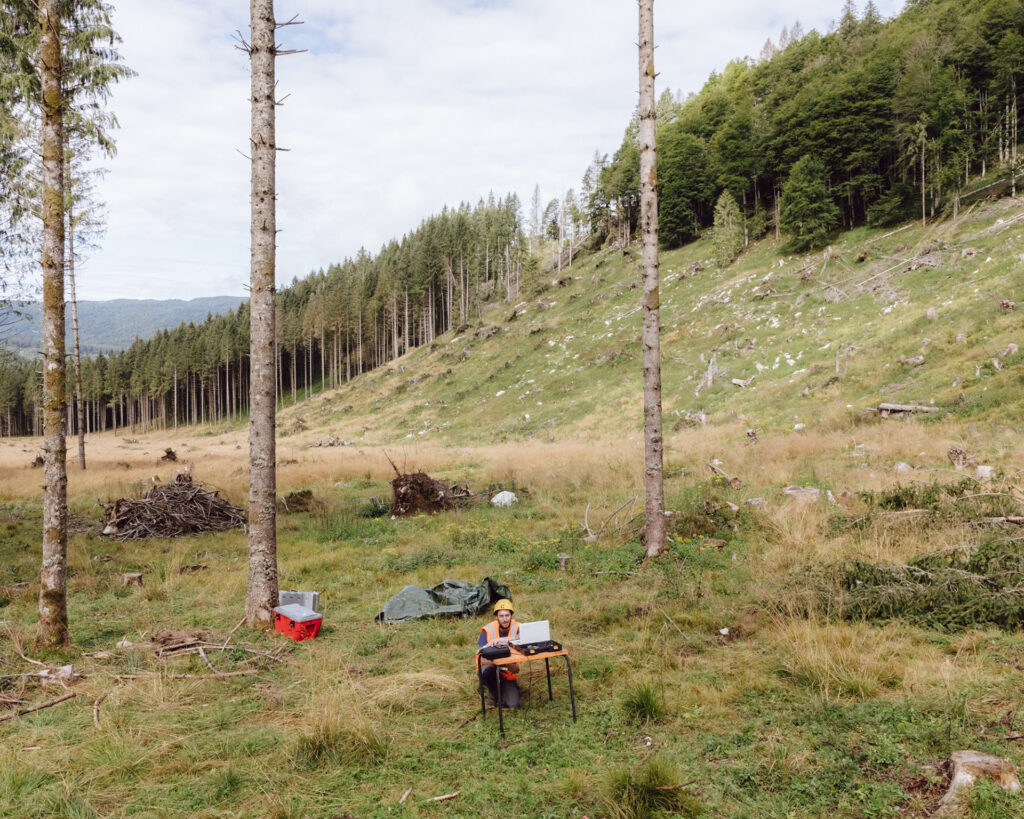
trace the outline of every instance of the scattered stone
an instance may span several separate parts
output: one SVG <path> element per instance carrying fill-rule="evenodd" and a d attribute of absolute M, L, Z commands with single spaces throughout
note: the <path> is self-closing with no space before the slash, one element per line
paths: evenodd
<path fill-rule="evenodd" d="M 558 553 L 556 556 L 559 562 L 560 571 L 565 572 L 571 559 L 571 555 L 564 553 Z"/>
<path fill-rule="evenodd" d="M 317 440 L 310 444 L 310 447 L 328 447 L 351 446 L 351 442 L 329 435 L 326 440 Z"/>
<path fill-rule="evenodd" d="M 930 307 L 926 309 L 924 314 L 926 319 L 933 320 L 937 320 L 937 312 L 934 308 Z"/>
<path fill-rule="evenodd" d="M 768 504 L 763 498 L 755 497 L 744 500 L 744 505 L 756 509 L 762 509 L 767 508 Z"/>
<path fill-rule="evenodd" d="M 906 359 L 898 359 L 897 363 L 907 366 L 916 367 L 922 366 L 925 361 L 923 354 Z"/>
<path fill-rule="evenodd" d="M 795 424 L 793 428 L 795 431 L 799 431 L 804 429 L 806 428 L 806 424 L 802 422 Z"/>
<path fill-rule="evenodd" d="M 1010 343 L 1004 351 L 1003 350 L 1002 356 L 1005 358 L 1013 355 L 1017 353 L 1019 349 L 1017 343 Z"/>
<path fill-rule="evenodd" d="M 122 584 L 126 586 L 134 586 L 143 587 L 143 575 L 140 573 L 124 573 L 122 576 Z"/>
<path fill-rule="evenodd" d="M 959 333 L 955 338 L 956 343 L 966 343 L 968 337 L 963 333 Z"/>
<path fill-rule="evenodd" d="M 996 471 L 995 466 L 985 465 L 978 465 L 976 468 L 976 476 L 979 480 L 988 481 L 994 480 Z"/>
<path fill-rule="evenodd" d="M 748 387 L 754 378 L 746 379 L 733 378 L 731 381 L 732 384 L 739 387 L 744 388 Z"/>
<path fill-rule="evenodd" d="M 496 494 L 491 500 L 492 505 L 499 507 L 509 507 L 518 501 L 517 495 L 510 491 L 505 490 Z"/>
<path fill-rule="evenodd" d="M 490 337 L 499 332 L 499 328 L 496 326 L 486 326 L 488 327 L 483 327 L 475 331 L 474 336 L 479 339 L 485 339 Z"/>
<path fill-rule="evenodd" d="M 1016 304 L 1014 301 L 1006 299 L 1001 299 L 999 303 L 1000 309 L 1006 311 L 1011 311 L 1016 309 Z"/>
<path fill-rule="evenodd" d="M 907 474 L 913 472 L 914 468 L 909 464 L 905 462 L 897 462 L 894 466 L 894 471 L 900 474 Z"/>

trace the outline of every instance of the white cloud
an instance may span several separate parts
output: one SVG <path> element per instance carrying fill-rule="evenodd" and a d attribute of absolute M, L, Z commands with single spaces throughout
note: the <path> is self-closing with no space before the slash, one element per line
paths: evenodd
<path fill-rule="evenodd" d="M 619 0 L 392 0 L 350 5 L 328 0 L 277 0 L 278 20 L 298 14 L 305 24 L 280 30 L 282 44 L 309 51 L 277 60 L 279 95 L 291 94 L 278 112 L 278 143 L 291 151 L 278 155 L 279 282 L 354 255 L 362 245 L 375 254 L 383 243 L 415 229 L 421 220 L 445 206 L 515 191 L 526 206 L 537 183 L 545 201 L 578 183 L 595 150 L 614 152 L 636 101 L 636 3 Z M 116 88 L 111 105 L 121 123 L 118 154 L 100 192 L 108 204 L 108 229 L 102 247 L 80 270 L 80 297 L 185 297 L 244 292 L 249 262 L 249 164 L 238 152 L 247 153 L 249 77 L 247 56 L 234 48 L 234 31 L 249 32 L 246 7 L 226 0 L 168 0 L 145 4 L 121 0 L 114 17 L 126 60 L 140 75 Z M 730 0 L 701 4 L 662 0 L 655 7 L 658 89 L 695 91 L 730 59 L 759 53 L 764 41 L 799 19 L 805 29 L 825 30 L 839 11 L 808 0 L 763 4 Z M 896 13 L 901 0 L 877 3 L 884 16 Z"/>

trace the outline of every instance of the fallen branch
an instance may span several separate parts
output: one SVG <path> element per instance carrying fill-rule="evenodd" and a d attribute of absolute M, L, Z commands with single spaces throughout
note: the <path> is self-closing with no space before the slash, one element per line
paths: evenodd
<path fill-rule="evenodd" d="M 412 792 L 413 788 L 409 787 L 403 794 L 399 800 L 397 804 L 403 804 Z"/>
<path fill-rule="evenodd" d="M 250 669 L 248 670 L 225 672 L 219 672 L 215 675 L 201 674 L 165 674 L 158 672 L 148 672 L 133 674 L 110 674 L 111 677 L 117 679 L 145 679 L 158 678 L 181 679 L 221 679 L 232 677 L 247 675 L 251 675 L 259 673 L 259 669 Z"/>
<path fill-rule="evenodd" d="M 444 801 L 452 799 L 456 797 L 460 794 L 460 791 L 456 791 L 451 793 L 431 798 L 427 801 L 433 802 L 437 802 Z"/>
<path fill-rule="evenodd" d="M 98 697 L 97 697 L 92 706 L 92 717 L 94 725 L 98 730 L 100 728 L 99 719 L 99 708 L 101 703 L 106 699 L 110 692 L 105 692 Z"/>
<path fill-rule="evenodd" d="M 233 635 L 240 626 L 244 624 L 246 618 L 243 616 L 233 629 L 229 633 L 221 648 L 222 651 L 226 649 Z"/>
<path fill-rule="evenodd" d="M 0 716 L 0 722 L 10 720 L 20 716 L 54 706 L 77 696 L 77 692 L 71 692 L 61 697 L 32 707 L 21 709 L 13 713 Z"/>
<path fill-rule="evenodd" d="M 199 645 L 198 652 L 205 665 L 216 675 L 222 674 L 212 665 L 207 656 L 203 647 Z"/>
<path fill-rule="evenodd" d="M 712 463 L 708 463 L 709 469 L 715 474 L 725 478 L 731 487 L 738 490 L 742 487 L 742 480 L 737 477 L 730 475 L 719 467 Z"/>
<path fill-rule="evenodd" d="M 676 630 L 684 639 L 688 639 L 686 635 L 678 626 L 666 612 L 662 608 L 661 612 L 666 619 Z"/>
<path fill-rule="evenodd" d="M 697 783 L 697 780 L 691 780 L 686 782 L 675 785 L 669 786 L 656 786 L 656 789 L 662 791 L 673 791 L 688 787 Z"/>

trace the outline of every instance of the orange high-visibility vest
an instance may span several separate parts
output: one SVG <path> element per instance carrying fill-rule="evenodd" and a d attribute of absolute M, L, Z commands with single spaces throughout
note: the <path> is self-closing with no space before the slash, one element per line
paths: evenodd
<path fill-rule="evenodd" d="M 499 639 L 499 622 L 495 620 L 480 629 L 486 636 L 486 642 L 491 643 Z M 500 667 L 500 672 L 504 680 L 516 680 L 518 677 L 518 664 Z M 510 623 L 508 635 L 509 640 L 517 637 L 519 632 L 519 623 L 513 619 Z M 479 671 L 479 654 L 476 659 Z"/>

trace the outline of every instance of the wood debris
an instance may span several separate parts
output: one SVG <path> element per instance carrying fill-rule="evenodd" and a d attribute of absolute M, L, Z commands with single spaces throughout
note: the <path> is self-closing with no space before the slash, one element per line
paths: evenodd
<path fill-rule="evenodd" d="M 211 531 L 222 531 L 242 527 L 246 520 L 246 512 L 220 497 L 217 491 L 204 489 L 200 483 L 193 483 L 191 475 L 179 474 L 168 484 L 152 486 L 141 500 L 122 498 L 109 505 L 103 504 L 107 515 L 102 533 L 116 540 L 143 539 L 153 537 L 174 537 Z"/>
<path fill-rule="evenodd" d="M 881 417 L 885 418 L 894 415 L 919 412 L 926 413 L 940 412 L 942 408 L 925 405 L 886 403 L 880 403 L 877 409 Z"/>

